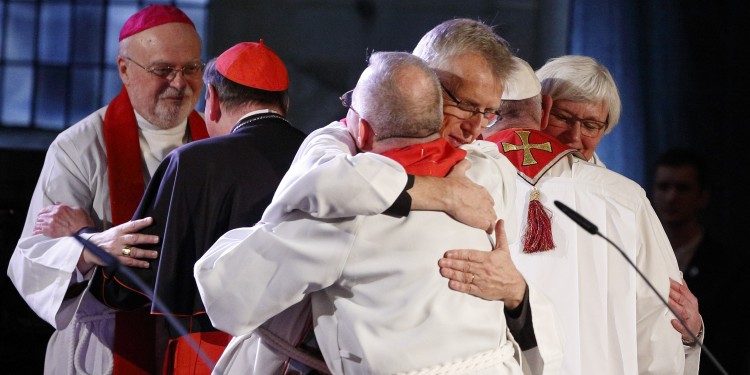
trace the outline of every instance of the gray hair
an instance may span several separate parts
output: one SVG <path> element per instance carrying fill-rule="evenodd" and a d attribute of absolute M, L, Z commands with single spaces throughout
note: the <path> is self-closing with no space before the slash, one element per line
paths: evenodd
<path fill-rule="evenodd" d="M 228 79 L 217 70 L 216 65 L 216 58 L 212 58 L 206 65 L 203 74 L 203 80 L 207 91 L 209 86 L 213 87 L 217 94 L 219 102 L 223 104 L 226 109 L 230 111 L 248 103 L 253 102 L 276 106 L 283 110 L 285 116 L 288 109 L 289 101 L 288 91 L 268 91 L 245 86 L 234 82 Z"/>
<path fill-rule="evenodd" d="M 352 98 L 361 116 L 370 123 L 375 134 L 375 139 L 379 141 L 391 138 L 422 138 L 438 132 L 443 119 L 442 106 L 442 95 L 437 77 L 422 59 L 405 52 L 377 52 L 370 55 L 368 69 L 372 70 L 368 78 L 359 82 Z M 417 84 L 412 80 L 419 76 L 423 78 Z M 407 85 L 404 80 L 411 80 Z"/>
<path fill-rule="evenodd" d="M 492 70 L 493 75 L 498 82 L 505 82 L 514 66 L 508 42 L 494 32 L 493 28 L 480 21 L 463 18 L 459 18 L 443 22 L 426 33 L 418 43 L 412 53 L 424 59 L 430 67 L 434 69 L 449 70 L 450 61 L 453 57 L 473 53 L 478 54 L 486 59 Z"/>
<path fill-rule="evenodd" d="M 615 82 L 609 70 L 593 58 L 586 56 L 570 55 L 549 59 L 546 64 L 536 71 L 542 87 L 542 93 L 550 96 L 553 101 L 562 100 L 567 100 L 575 102 L 581 102 L 596 103 L 602 100 L 608 110 L 606 135 L 612 131 L 618 122 L 621 114 L 621 99 Z"/>

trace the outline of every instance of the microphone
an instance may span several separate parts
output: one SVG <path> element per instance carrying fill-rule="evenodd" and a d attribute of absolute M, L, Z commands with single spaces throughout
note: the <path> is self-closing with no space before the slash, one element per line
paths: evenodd
<path fill-rule="evenodd" d="M 175 318 L 171 312 L 155 295 L 152 289 L 147 285 L 127 267 L 122 267 L 119 261 L 115 257 L 92 242 L 82 237 L 78 234 L 73 234 L 73 237 L 83 245 L 88 250 L 105 263 L 105 266 L 109 272 L 117 271 L 131 281 L 146 294 L 152 301 L 152 302 L 159 310 L 164 312 L 163 315 L 171 326 L 182 336 L 186 339 L 191 347 L 198 355 L 207 367 L 213 369 L 216 365 L 199 346 L 179 322 Z"/>
<path fill-rule="evenodd" d="M 594 235 L 598 234 L 598 227 L 572 209 L 562 203 L 562 202 L 555 200 L 554 203 L 559 209 L 574 221 L 585 230 Z"/>
<path fill-rule="evenodd" d="M 664 298 L 657 290 L 648 279 L 625 253 L 624 251 L 607 237 L 601 234 L 598 230 L 597 226 L 592 223 L 577 212 L 561 202 L 555 199 L 554 203 L 560 210 L 585 230 L 590 233 L 601 237 L 618 250 L 621 254 L 646 283 L 649 287 L 676 318 L 690 335 L 696 344 L 700 346 L 713 363 L 722 374 L 727 375 L 727 372 L 706 346 L 701 343 L 693 332 L 687 326 L 685 321 L 675 312 Z"/>

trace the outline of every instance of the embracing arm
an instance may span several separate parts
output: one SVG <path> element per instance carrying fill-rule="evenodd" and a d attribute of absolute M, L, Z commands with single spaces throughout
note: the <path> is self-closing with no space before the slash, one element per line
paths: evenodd
<path fill-rule="evenodd" d="M 83 247 L 70 237 L 53 238 L 33 233 L 38 214 L 56 202 L 65 202 L 73 206 L 82 208 L 95 223 L 102 224 L 101 212 L 94 212 L 93 207 L 94 196 L 86 182 L 89 180 L 86 166 L 91 164 L 88 160 L 82 161 L 73 142 L 59 135 L 49 148 L 41 173 L 31 200 L 23 231 L 9 262 L 8 275 L 19 293 L 35 313 L 54 327 L 65 326 L 72 316 L 77 301 L 70 300 L 63 305 L 69 287 L 73 284 L 84 282 L 91 276 L 78 271 L 76 267 L 83 253 Z"/>
<path fill-rule="evenodd" d="M 489 252 L 477 250 L 448 250 L 439 262 L 441 276 L 449 279 L 449 288 L 489 300 L 504 300 L 506 308 L 504 310 L 508 327 L 521 348 L 526 356 L 530 363 L 537 368 L 543 368 L 545 373 L 557 373 L 562 365 L 562 329 L 552 304 L 543 294 L 527 283 L 514 265 L 510 256 L 503 221 L 499 220 L 495 229 L 496 248 Z"/>
<path fill-rule="evenodd" d="M 483 230 L 491 234 L 498 217 L 494 208 L 496 203 L 490 194 L 485 188 L 469 179 L 466 175 L 472 164 L 467 160 L 463 160 L 452 168 L 451 172 L 444 178 L 424 176 L 417 176 L 413 187 L 406 191 L 412 198 L 411 210 L 422 210 L 443 211 L 458 221 L 470 226 Z"/>
<path fill-rule="evenodd" d="M 134 220 L 111 228 L 102 232 L 95 232 L 91 229 L 93 221 L 89 217 L 82 209 L 58 203 L 43 209 L 38 216 L 34 229 L 34 234 L 42 234 L 51 238 L 67 237 L 77 234 L 89 239 L 93 243 L 114 257 L 123 265 L 134 268 L 133 272 L 148 272 L 149 266 L 148 260 L 156 259 L 159 254 L 155 251 L 142 248 L 144 244 L 152 244 L 158 241 L 158 236 L 138 233 L 143 229 L 149 227 L 153 221 L 150 217 L 138 220 Z M 128 296 L 135 294 L 129 289 L 122 288 L 113 277 L 105 278 L 98 274 L 93 276 L 93 284 L 98 286 L 89 289 L 95 297 L 109 306 L 116 308 L 129 308 L 141 306 L 149 301 L 140 294 L 127 300 L 136 300 L 131 305 L 123 305 L 125 300 L 122 296 Z M 82 274 L 89 274 L 96 265 L 106 265 L 103 261 L 88 250 L 84 250 L 77 263 L 77 270 Z M 65 299 L 74 297 L 83 292 L 82 283 L 68 289 L 65 295 Z M 103 273 L 105 269 L 99 269 L 95 272 Z M 134 247 L 135 243 L 142 247 Z M 115 285 L 108 289 L 107 285 Z M 128 251 L 127 256 L 124 249 Z"/>
<path fill-rule="evenodd" d="M 161 233 L 159 228 L 149 228 L 154 220 L 150 217 L 130 221 L 98 233 L 94 228 L 93 221 L 84 209 L 56 202 L 56 204 L 43 208 L 37 216 L 34 228 L 34 234 L 42 234 L 48 237 L 56 238 L 69 236 L 78 233 L 113 256 L 124 266 L 134 267 L 132 272 L 136 272 L 139 276 L 150 275 L 150 260 L 157 259 L 159 253 L 151 249 L 160 237 L 147 233 L 139 233 L 147 228 L 154 233 Z M 90 289 L 93 295 L 108 306 L 116 308 L 129 308 L 138 307 L 148 302 L 147 298 L 132 292 L 136 287 L 122 288 L 113 275 L 103 276 L 104 269 L 99 269 L 93 277 L 95 286 Z M 97 265 L 105 265 L 102 261 L 87 250 L 83 250 L 77 264 L 78 271 L 86 275 Z M 146 196 L 158 196 L 156 192 L 160 186 L 159 182 L 164 168 L 160 167 L 150 184 Z M 151 206 L 142 204 L 139 209 L 148 213 Z M 131 299 L 135 300 L 130 304 L 125 303 Z M 145 279 L 153 281 L 153 277 Z"/>
<path fill-rule="evenodd" d="M 328 286 L 339 278 L 348 254 L 348 246 L 352 241 L 353 231 L 356 226 L 354 220 L 342 224 L 306 219 L 284 221 L 276 226 L 259 224 L 251 228 L 240 228 L 229 231 L 218 240 L 194 265 L 194 274 L 200 294 L 212 323 L 216 328 L 236 336 L 247 334 L 270 318 L 303 299 L 305 295 Z"/>
<path fill-rule="evenodd" d="M 325 127 L 317 130 L 307 137 L 301 146 L 293 163 L 278 186 L 272 202 L 264 213 L 261 222 L 278 223 L 285 214 L 298 210 L 319 218 L 335 218 L 350 217 L 359 214 L 369 215 L 382 213 L 391 206 L 404 189 L 407 181 L 407 175 L 399 164 L 392 160 L 377 154 L 355 154 L 356 150 L 350 135 L 344 125 L 337 121 Z"/>
<path fill-rule="evenodd" d="M 46 207 L 41 210 L 37 216 L 33 230 L 33 235 L 40 234 L 53 238 L 69 236 L 74 234 L 85 228 L 93 228 L 94 224 L 87 211 L 81 208 L 63 204 L 59 202 L 55 202 L 55 204 Z"/>
<path fill-rule="evenodd" d="M 131 221 L 92 236 L 91 240 L 118 258 L 123 265 L 130 267 L 130 273 L 153 291 L 154 289 L 160 254 L 165 241 L 167 220 L 168 215 L 175 215 L 175 221 L 179 223 L 178 233 L 174 233 L 172 237 L 185 238 L 193 228 L 188 225 L 188 221 L 180 221 L 181 218 L 190 218 L 190 213 L 186 208 L 191 206 L 182 201 L 178 193 L 192 183 L 199 183 L 194 180 L 182 184 L 178 183 L 179 173 L 179 153 L 173 152 L 164 159 L 154 173 L 136 210 Z M 145 291 L 129 277 L 124 277 L 119 270 L 111 270 L 100 268 L 97 272 L 92 283 L 92 293 L 99 301 L 112 308 L 120 310 L 134 309 L 151 303 L 150 291 Z M 129 249 L 129 255 L 122 253 L 125 248 Z M 173 206 L 177 208 L 174 213 L 170 210 Z M 189 249 L 184 250 L 189 253 Z"/>
<path fill-rule="evenodd" d="M 356 148 L 350 134 L 342 123 L 335 122 L 310 134 L 300 148 L 294 162 L 278 187 L 273 201 L 264 214 L 262 221 L 271 223 L 278 222 L 280 217 L 297 209 L 318 218 L 337 218 L 385 213 L 396 216 L 406 216 L 409 210 L 427 210 L 444 211 L 466 224 L 489 231 L 496 218 L 494 212 L 487 208 L 491 198 L 485 190 L 464 176 L 469 165 L 461 165 L 445 179 L 418 176 L 410 179 L 401 165 L 389 158 L 373 153 L 357 153 Z"/>
<path fill-rule="evenodd" d="M 131 221 L 109 229 L 103 232 L 94 232 L 93 227 L 93 221 L 83 209 L 56 202 L 56 204 L 43 208 L 37 217 L 33 231 L 34 235 L 40 234 L 50 238 L 59 238 L 79 234 L 86 235 L 92 233 L 89 238 L 92 242 L 119 259 L 124 265 L 143 268 L 148 267 L 148 262 L 138 260 L 139 258 L 154 259 L 159 255 L 153 251 L 149 251 L 129 246 L 134 244 L 151 243 L 159 239 L 152 236 L 141 236 L 135 234 L 140 230 L 152 224 L 151 218 Z M 78 261 L 77 268 L 83 274 L 87 274 L 95 265 L 105 265 L 102 261 L 85 249 Z M 122 250 L 126 245 L 132 250 L 128 257 L 123 256 Z"/>
<path fill-rule="evenodd" d="M 698 344 L 693 335 L 702 343 L 704 331 L 703 320 L 699 312 L 698 300 L 689 289 L 684 279 L 680 282 L 670 279 L 669 305 L 675 312 L 686 323 L 687 329 L 676 319 L 671 320 L 672 326 L 681 334 L 685 352 L 685 368 L 684 375 L 692 375 L 697 374 L 699 365 L 702 346 Z"/>

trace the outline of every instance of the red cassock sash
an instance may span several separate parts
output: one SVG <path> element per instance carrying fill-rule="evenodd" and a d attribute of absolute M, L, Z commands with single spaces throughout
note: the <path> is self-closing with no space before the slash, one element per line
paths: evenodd
<path fill-rule="evenodd" d="M 454 165 L 465 158 L 466 154 L 465 150 L 452 147 L 445 139 L 441 138 L 437 140 L 422 144 L 417 144 L 398 149 L 393 149 L 381 154 L 396 161 L 403 166 L 408 174 L 423 176 L 430 176 L 445 177 Z"/>
<path fill-rule="evenodd" d="M 119 225 L 131 219 L 145 191 L 143 164 L 141 155 L 137 123 L 134 111 L 124 86 L 108 107 L 104 119 L 104 138 L 108 163 L 110 202 L 112 214 L 112 225 Z M 155 318 L 149 314 L 151 308 L 144 308 L 133 311 L 121 311 L 116 314 L 113 375 L 151 375 L 156 368 L 155 347 Z M 195 110 L 187 117 L 191 141 L 209 137 L 204 120 Z"/>

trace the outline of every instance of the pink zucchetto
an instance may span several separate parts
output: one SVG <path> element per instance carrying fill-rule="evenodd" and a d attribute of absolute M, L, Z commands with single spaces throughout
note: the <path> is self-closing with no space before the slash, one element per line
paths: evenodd
<path fill-rule="evenodd" d="M 226 78 L 238 84 L 245 86 L 267 91 L 280 91 L 287 90 L 289 85 L 288 72 L 283 62 L 271 49 L 264 45 L 262 38 L 258 43 L 252 42 L 245 42 L 239 43 L 222 53 L 216 60 L 216 68 Z"/>
<path fill-rule="evenodd" d="M 150 5 L 129 17 L 123 26 L 120 32 L 119 41 L 148 29 L 168 23 L 185 23 L 195 28 L 194 24 L 186 14 L 181 10 L 173 6 L 167 5 Z"/>

